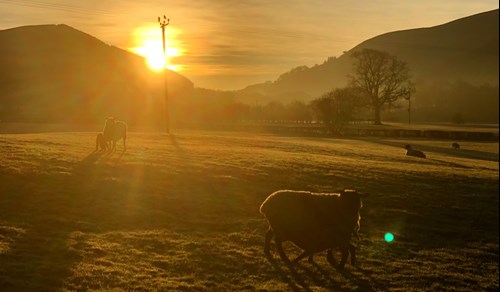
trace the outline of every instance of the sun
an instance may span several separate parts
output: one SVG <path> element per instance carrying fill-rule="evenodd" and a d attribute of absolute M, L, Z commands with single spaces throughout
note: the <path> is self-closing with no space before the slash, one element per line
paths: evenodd
<path fill-rule="evenodd" d="M 178 64 L 172 64 L 172 58 L 181 55 L 181 51 L 178 46 L 175 46 L 175 42 L 172 31 L 165 30 L 166 38 L 166 61 L 163 52 L 163 48 L 161 30 L 156 27 L 144 27 L 135 29 L 133 35 L 136 46 L 130 49 L 133 52 L 145 58 L 146 59 L 146 63 L 151 70 L 156 71 L 162 71 L 165 67 L 165 61 L 166 63 L 166 67 L 170 70 L 179 71 L 181 66 Z"/>

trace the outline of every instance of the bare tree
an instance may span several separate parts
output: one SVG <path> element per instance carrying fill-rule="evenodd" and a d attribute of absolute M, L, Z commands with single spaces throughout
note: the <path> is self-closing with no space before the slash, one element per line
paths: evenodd
<path fill-rule="evenodd" d="M 381 125 L 381 114 L 384 104 L 394 102 L 401 98 L 408 98 L 415 90 L 414 85 L 411 80 L 410 70 L 406 62 L 399 60 L 395 57 L 385 52 L 372 49 L 364 49 L 360 51 L 354 52 L 352 56 L 355 60 L 354 65 L 354 76 L 349 76 L 352 87 L 357 88 L 365 95 L 369 97 L 369 102 L 374 114 L 374 124 Z"/>
<path fill-rule="evenodd" d="M 311 101 L 310 105 L 319 120 L 324 122 L 331 131 L 335 133 L 339 133 L 349 121 L 353 119 L 353 115 L 356 108 L 361 106 L 360 97 L 362 94 L 357 91 L 357 89 L 350 87 L 338 88 L 324 94 L 320 97 Z"/>

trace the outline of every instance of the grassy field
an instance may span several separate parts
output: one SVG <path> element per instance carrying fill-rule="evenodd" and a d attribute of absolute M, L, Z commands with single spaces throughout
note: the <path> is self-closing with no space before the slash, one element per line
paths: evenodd
<path fill-rule="evenodd" d="M 0 134 L 0 291 L 90 290 L 236 291 L 497 291 L 499 287 L 499 180 L 498 143 L 461 142 L 461 150 L 452 150 L 450 141 L 429 140 L 304 138 L 230 132 L 177 131 L 173 135 L 129 132 L 128 149 L 110 154 L 94 151 L 95 132 L 53 132 L 33 134 Z M 339 272 L 328 264 L 323 253 L 316 256 L 314 263 L 300 262 L 294 274 L 281 260 L 272 244 L 273 260 L 264 257 L 263 246 L 267 223 L 258 210 L 261 203 L 271 192 L 280 189 L 299 189 L 324 192 L 345 187 L 370 193 L 362 208 L 361 239 L 357 247 L 358 261 L 356 266 L 347 265 L 345 271 Z M 407 142 L 426 152 L 427 159 L 407 157 L 403 148 Z M 284 247 L 291 258 L 301 251 L 288 242 Z M 396 239 L 389 244 L 383 239 L 385 232 L 392 232 Z"/>

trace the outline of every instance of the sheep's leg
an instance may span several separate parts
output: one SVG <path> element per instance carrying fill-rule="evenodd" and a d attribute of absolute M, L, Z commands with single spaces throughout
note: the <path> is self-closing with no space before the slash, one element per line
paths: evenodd
<path fill-rule="evenodd" d="M 336 266 L 336 262 L 333 256 L 333 252 L 332 249 L 328 249 L 327 254 L 327 260 L 331 265 L 335 267 Z"/>
<path fill-rule="evenodd" d="M 346 247 L 342 247 L 341 250 L 342 257 L 340 262 L 339 265 L 339 269 L 344 269 L 345 265 L 346 262 L 349 255 L 349 249 L 346 245 Z"/>
<path fill-rule="evenodd" d="M 351 259 L 351 265 L 353 265 L 354 266 L 356 262 L 356 257 L 355 246 L 353 244 L 349 243 L 349 251 Z"/>
<path fill-rule="evenodd" d="M 312 253 L 308 251 L 304 251 L 303 253 L 299 255 L 296 259 L 294 259 L 292 263 L 295 264 L 297 263 L 302 259 L 306 257 L 310 257 L 309 258 L 310 263 L 312 260 L 313 253 Z"/>
<path fill-rule="evenodd" d="M 274 232 L 270 226 L 268 230 L 266 233 L 265 239 L 264 252 L 266 255 L 270 255 L 270 244 L 271 240 L 274 236 Z"/>
<path fill-rule="evenodd" d="M 275 236 L 275 240 L 279 254 L 283 261 L 288 265 L 292 264 L 291 263 L 289 259 L 286 255 L 283 249 L 282 244 L 283 241 L 279 237 Z"/>
<path fill-rule="evenodd" d="M 314 256 L 312 253 L 310 256 L 309 254 L 308 261 L 309 262 L 311 263 L 314 262 L 313 257 Z"/>

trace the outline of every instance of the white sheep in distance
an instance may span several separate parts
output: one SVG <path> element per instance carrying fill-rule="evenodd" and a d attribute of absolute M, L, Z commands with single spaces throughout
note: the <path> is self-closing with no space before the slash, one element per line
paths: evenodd
<path fill-rule="evenodd" d="M 360 226 L 360 210 L 362 206 L 361 198 L 368 195 L 351 190 L 344 190 L 337 193 L 314 193 L 307 191 L 281 190 L 270 194 L 260 207 L 260 212 L 264 214 L 269 224 L 269 228 L 266 234 L 264 251 L 266 255 L 270 255 L 270 242 L 273 236 L 281 259 L 290 265 L 290 261 L 282 249 L 282 242 L 290 241 L 305 251 L 292 262 L 297 263 L 300 259 L 330 248 L 340 247 L 342 255 L 341 261 L 338 267 L 343 270 L 349 254 L 351 252 L 351 264 L 354 264 L 355 254 L 355 248 L 351 243 L 351 236 L 358 231 Z M 327 258 L 331 265 L 335 265 L 330 249 Z"/>
<path fill-rule="evenodd" d="M 413 149 L 411 145 L 409 144 L 408 143 L 405 147 L 406 151 L 407 149 L 406 155 L 408 156 L 412 156 L 422 158 L 426 158 L 426 156 L 422 151 Z"/>

